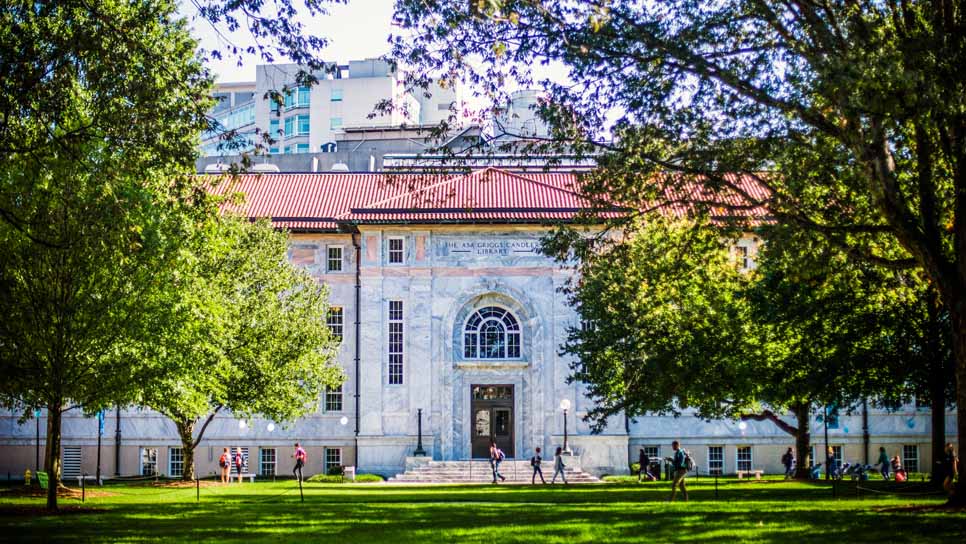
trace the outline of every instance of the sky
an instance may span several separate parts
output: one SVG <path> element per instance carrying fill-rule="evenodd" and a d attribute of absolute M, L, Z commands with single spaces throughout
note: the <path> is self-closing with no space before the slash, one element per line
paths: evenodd
<path fill-rule="evenodd" d="M 331 44 L 321 52 L 325 60 L 343 63 L 349 60 L 377 57 L 386 54 L 389 48 L 387 41 L 392 29 L 393 0 L 350 0 L 348 4 L 333 5 L 328 7 L 329 15 L 310 18 L 304 16 L 305 9 L 298 0 L 294 0 L 295 5 L 300 7 L 301 19 L 307 31 L 313 34 L 327 37 Z M 243 66 L 238 66 L 235 58 L 227 58 L 220 61 L 211 58 L 209 65 L 219 82 L 254 81 L 256 65 L 265 62 L 259 58 L 250 55 L 243 58 Z M 205 50 L 224 49 L 225 41 L 209 23 L 196 17 L 197 10 L 186 0 L 181 2 L 180 12 L 188 18 L 193 33 Z M 247 33 L 238 32 L 229 36 L 232 43 L 240 47 L 252 45 L 253 41 Z M 275 62 L 287 62 L 284 58 Z"/>

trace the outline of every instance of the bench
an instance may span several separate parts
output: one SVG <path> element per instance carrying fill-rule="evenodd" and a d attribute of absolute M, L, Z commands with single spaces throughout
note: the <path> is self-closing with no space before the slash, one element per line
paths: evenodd
<path fill-rule="evenodd" d="M 82 487 L 82 480 L 91 481 L 96 481 L 98 485 L 103 486 L 103 477 L 98 481 L 96 475 L 78 475 L 76 478 L 78 483 L 78 487 Z"/>
<path fill-rule="evenodd" d="M 252 473 L 242 473 L 240 478 L 246 478 L 248 479 L 250 483 L 254 483 L 254 480 L 256 476 L 256 474 Z M 238 478 L 238 474 L 234 472 L 229 479 L 229 482 Z"/>
<path fill-rule="evenodd" d="M 748 471 L 738 470 L 737 473 L 737 477 L 740 481 L 745 476 L 747 476 L 753 473 L 756 480 L 761 480 L 762 475 L 764 470 L 758 469 L 753 470 L 746 470 Z"/>

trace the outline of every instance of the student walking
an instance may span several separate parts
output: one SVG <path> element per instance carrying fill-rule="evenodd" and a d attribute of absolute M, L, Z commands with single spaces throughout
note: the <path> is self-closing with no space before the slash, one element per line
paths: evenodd
<path fill-rule="evenodd" d="M 958 467 L 959 463 L 952 443 L 947 443 L 942 456 L 942 463 L 944 478 L 943 487 L 951 496 L 953 492 L 955 479 L 958 473 Z"/>
<path fill-rule="evenodd" d="M 560 475 L 564 484 L 568 484 L 565 474 L 565 465 L 562 458 L 562 450 L 561 446 L 556 448 L 554 463 L 554 469 L 555 469 L 551 484 L 554 484 L 558 474 Z"/>
<path fill-rule="evenodd" d="M 505 477 L 499 472 L 499 465 L 505 458 L 503 451 L 496 446 L 495 442 L 492 442 L 490 448 L 490 460 L 493 478 L 492 484 L 497 484 L 497 477 L 501 481 L 505 481 Z"/>
<path fill-rule="evenodd" d="M 671 459 L 672 467 L 672 492 L 668 502 L 673 502 L 679 486 L 682 493 L 684 501 L 688 502 L 688 493 L 685 484 L 685 479 L 688 471 L 686 455 L 683 449 L 681 449 L 678 441 L 672 441 L 672 448 L 674 453 Z"/>
<path fill-rule="evenodd" d="M 531 464 L 533 471 L 531 482 L 533 484 L 535 484 L 535 479 L 538 475 L 541 479 L 542 484 L 546 484 L 544 477 L 543 477 L 541 465 L 542 461 L 541 452 L 541 448 L 537 447 L 535 450 L 535 455 L 531 459 Z"/>
<path fill-rule="evenodd" d="M 307 459 L 307 455 L 306 450 L 301 447 L 299 442 L 295 442 L 295 451 L 293 455 L 295 462 L 293 470 L 293 474 L 299 482 L 303 481 L 303 477 L 302 470 Z"/>
<path fill-rule="evenodd" d="M 883 480 L 889 480 L 890 465 L 890 461 L 888 456 L 884 447 L 880 447 L 879 452 L 879 456 L 876 464 L 880 465 L 879 466 L 880 473 L 882 476 Z"/>
<path fill-rule="evenodd" d="M 789 479 L 794 476 L 793 472 L 794 460 L 793 450 L 790 446 L 782 457 L 781 461 L 785 468 L 785 472 L 784 479 Z"/>
<path fill-rule="evenodd" d="M 241 448 L 237 446 L 236 451 L 234 458 L 234 462 L 238 477 L 238 483 L 242 483 L 242 477 L 243 467 L 244 461 Z"/>
<path fill-rule="evenodd" d="M 228 447 L 225 447 L 219 459 L 219 466 L 221 470 L 221 482 L 226 484 L 229 483 L 230 478 L 231 456 Z"/>
<path fill-rule="evenodd" d="M 640 483 L 644 477 L 649 481 L 655 480 L 655 477 L 649 472 L 651 459 L 650 458 L 642 447 L 639 452 L 639 459 L 638 482 Z"/>

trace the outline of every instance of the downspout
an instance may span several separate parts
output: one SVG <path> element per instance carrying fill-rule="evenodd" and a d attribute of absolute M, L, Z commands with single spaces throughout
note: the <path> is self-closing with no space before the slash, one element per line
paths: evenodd
<path fill-rule="evenodd" d="M 120 468 L 121 448 L 121 413 L 120 406 L 117 404 L 116 411 L 116 421 L 115 444 L 115 476 L 119 477 L 121 474 Z"/>
<path fill-rule="evenodd" d="M 355 413 L 354 442 L 354 465 L 358 471 L 359 453 L 359 442 L 358 438 L 360 430 L 360 383 L 361 325 L 361 312 L 360 297 L 361 289 L 361 248 L 357 233 L 352 233 L 352 241 L 355 252 L 356 269 L 355 272 L 355 321 L 354 325 L 355 343 L 354 365 L 355 371 L 354 395 Z"/>

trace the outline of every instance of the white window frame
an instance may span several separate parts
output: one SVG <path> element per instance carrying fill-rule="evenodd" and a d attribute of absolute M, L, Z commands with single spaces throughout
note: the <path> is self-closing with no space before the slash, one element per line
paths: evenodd
<path fill-rule="evenodd" d="M 391 266 L 401 266 L 405 264 L 405 252 L 406 246 L 405 241 L 405 237 L 401 236 L 391 236 L 387 238 L 387 264 Z M 400 247 L 397 251 L 392 248 L 392 243 L 399 240 Z M 399 257 L 399 261 L 393 261 L 393 255 L 398 252 Z"/>
<path fill-rule="evenodd" d="M 708 474 L 714 474 L 716 469 L 718 475 L 722 475 L 725 463 L 725 449 L 723 445 L 708 445 L 707 450 Z M 712 450 L 716 450 L 720 452 L 720 458 L 716 459 L 712 458 Z"/>
<path fill-rule="evenodd" d="M 395 299 L 387 301 L 386 309 L 387 325 L 387 384 L 392 386 L 405 384 L 405 303 L 401 300 Z M 395 303 L 399 305 L 398 318 L 393 317 L 394 312 L 393 307 Z"/>
<path fill-rule="evenodd" d="M 158 474 L 158 447 L 145 447 L 143 446 L 139 448 L 139 474 L 142 476 L 153 476 Z M 153 460 L 154 472 L 145 475 L 145 451 L 153 451 Z"/>
<path fill-rule="evenodd" d="M 644 445 L 640 447 L 645 451 L 645 453 L 651 460 L 653 462 L 662 458 L 660 454 L 661 450 L 661 445 Z"/>
<path fill-rule="evenodd" d="M 326 248 L 326 272 L 333 273 L 340 273 L 344 271 L 344 258 L 345 254 L 343 245 L 328 245 Z M 333 259 L 330 252 L 335 249 L 337 249 L 339 254 L 337 261 Z M 334 262 L 338 262 L 338 268 L 333 268 L 332 265 Z"/>
<path fill-rule="evenodd" d="M 323 408 L 323 413 L 339 413 L 344 411 L 344 384 L 340 384 L 337 388 L 326 387 L 324 391 Z M 337 408 L 329 408 L 330 399 L 338 397 L 339 407 Z"/>
<path fill-rule="evenodd" d="M 326 316 L 326 324 L 334 337 L 338 338 L 340 345 L 344 337 L 344 332 L 345 316 L 344 307 L 340 306 L 330 306 Z M 338 322 L 336 322 L 334 318 L 338 315 Z"/>
<path fill-rule="evenodd" d="M 323 461 L 324 463 L 324 474 L 328 475 L 330 467 L 335 466 L 342 466 L 343 462 L 342 448 L 325 448 Z M 330 453 L 336 453 L 338 458 L 337 462 L 330 462 Z"/>
<path fill-rule="evenodd" d="M 843 464 L 844 457 L 843 456 L 843 445 L 838 445 L 830 444 L 829 447 L 831 447 L 833 451 L 832 459 L 835 461 L 835 465 L 841 468 Z"/>
<path fill-rule="evenodd" d="M 474 310 L 464 322 L 461 334 L 463 340 L 462 345 L 462 352 L 464 359 L 471 360 L 497 361 L 502 360 L 520 360 L 523 356 L 523 327 L 516 315 L 504 306 L 489 305 Z M 504 357 L 484 357 L 482 347 L 482 335 L 481 330 L 486 321 L 496 321 L 503 329 Z M 492 308 L 496 308 L 506 313 L 499 318 L 480 316 L 480 320 L 474 329 L 469 328 L 470 321 L 474 319 L 478 313 Z M 467 338 L 471 334 L 475 339 L 475 354 L 467 355 Z M 515 336 L 517 355 L 510 356 L 510 342 L 511 336 Z M 517 329 L 512 331 L 503 320 L 508 315 Z"/>
<path fill-rule="evenodd" d="M 183 475 L 185 462 L 184 448 L 178 446 L 168 447 L 168 476 L 175 477 L 179 477 Z M 175 453 L 177 452 L 181 459 L 176 462 L 180 465 L 180 469 L 175 470 L 176 461 L 175 460 Z"/>
<path fill-rule="evenodd" d="M 277 461 L 278 463 L 277 449 L 273 447 L 259 448 L 259 474 L 265 476 L 273 476 L 277 474 Z M 269 452 L 271 452 L 271 461 L 265 461 L 265 455 Z M 271 471 L 266 471 L 267 466 L 271 467 Z"/>
<path fill-rule="evenodd" d="M 330 102 L 342 102 L 344 99 L 344 90 L 345 89 L 341 88 L 334 87 L 330 89 Z"/>
<path fill-rule="evenodd" d="M 909 473 L 916 472 L 920 472 L 919 453 L 919 444 L 903 444 L 901 449 L 902 453 L 902 467 Z M 906 448 L 912 448 L 915 455 L 913 456 L 907 456 L 907 452 Z M 912 460 L 915 466 L 914 468 L 910 468 L 910 460 Z"/>
<path fill-rule="evenodd" d="M 736 472 L 740 470 L 745 472 L 753 470 L 754 460 L 754 455 L 752 446 L 748 445 L 741 446 L 736 446 L 735 453 L 735 462 Z M 748 450 L 747 468 L 741 468 L 741 450 Z"/>

